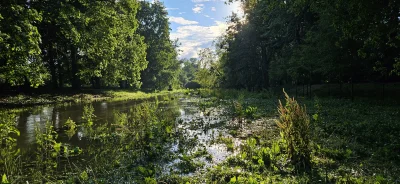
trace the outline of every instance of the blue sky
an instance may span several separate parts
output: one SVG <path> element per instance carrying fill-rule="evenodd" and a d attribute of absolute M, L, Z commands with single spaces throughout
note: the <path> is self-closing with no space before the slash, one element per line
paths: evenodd
<path fill-rule="evenodd" d="M 223 33 L 224 33 L 227 27 L 226 19 L 231 13 L 233 11 L 238 13 L 240 10 L 240 4 L 236 3 L 228 5 L 225 4 L 225 0 L 158 0 L 163 2 L 167 9 L 169 16 L 170 25 L 172 30 L 171 33 L 171 40 L 179 39 L 180 44 L 180 58 L 187 58 L 196 57 L 199 50 L 203 48 L 211 47 L 214 40 Z"/>

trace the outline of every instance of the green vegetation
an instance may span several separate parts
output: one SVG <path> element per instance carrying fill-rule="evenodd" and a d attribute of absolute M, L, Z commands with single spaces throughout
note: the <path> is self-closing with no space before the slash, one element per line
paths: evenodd
<path fill-rule="evenodd" d="M 39 94 L 35 94 L 29 95 L 30 94 L 8 95 L 0 98 L 0 104 L 4 107 L 19 107 L 39 105 L 50 104 L 75 103 L 87 102 L 100 101 L 115 101 L 138 100 L 142 100 L 147 99 L 154 98 L 158 96 L 163 96 L 173 94 L 182 93 L 187 90 L 162 91 L 158 92 L 148 93 L 140 91 L 120 90 L 85 90 L 75 93 L 74 92 L 68 93 Z"/>
<path fill-rule="evenodd" d="M 195 111 L 187 116 L 191 119 L 176 121 L 179 114 L 178 108 L 189 108 L 177 105 L 177 100 L 146 102 L 140 103 L 125 111 L 114 111 L 112 120 L 99 124 L 92 105 L 85 105 L 82 112 L 82 120 L 76 123 L 70 119 L 64 124 L 66 128 L 61 134 L 56 132 L 52 124 L 36 125 L 35 153 L 18 150 L 14 137 L 18 132 L 14 125 L 15 117 L 6 112 L 1 115 L 2 126 L 9 127 L 2 134 L 2 139 L 14 140 L 6 143 L 8 149 L 2 149 L 2 158 L 6 163 L 2 163 L 0 170 L 9 182 L 29 181 L 36 182 L 95 182 L 106 183 L 112 181 L 149 181 L 175 183 L 231 182 L 242 183 L 311 182 L 346 183 L 395 182 L 399 173 L 397 167 L 400 159 L 397 153 L 399 146 L 399 138 L 400 128 L 396 123 L 400 118 L 396 105 L 383 104 L 372 101 L 352 101 L 348 99 L 320 98 L 301 98 L 297 101 L 287 95 L 282 103 L 278 103 L 279 98 L 268 92 L 262 93 L 252 93 L 244 91 L 224 90 L 198 90 L 181 97 L 194 100 L 189 107 Z M 65 134 L 69 140 L 79 132 L 83 132 L 86 147 L 78 147 L 58 140 L 57 136 Z M 215 153 L 207 147 L 221 146 L 229 155 L 214 164 L 220 153 Z M 244 109 L 257 109 L 256 116 L 246 116 Z M 233 108 L 232 104 L 243 104 L 242 113 L 238 113 L 238 108 Z M 200 134 L 205 131 L 209 132 L 205 142 Z M 237 126 L 240 117 L 247 122 Z M 29 179 L 19 173 L 29 173 Z M 210 112 L 205 117 L 200 111 Z"/>
<path fill-rule="evenodd" d="M 32 0 L 34 1 L 5 1 L 0 3 L 0 85 L 5 89 L 13 90 L 16 86 L 20 86 L 24 92 L 29 92 L 31 87 L 36 88 L 42 86 L 55 89 L 69 87 L 76 89 L 90 85 L 94 88 L 115 87 L 139 89 L 143 83 L 145 88 L 154 89 L 166 89 L 170 86 L 179 87 L 178 78 L 180 71 L 177 55 L 177 46 L 176 41 L 171 41 L 169 37 L 170 28 L 168 22 L 167 13 L 163 4 L 157 1 L 153 3 L 133 0 L 111 1 L 95 1 L 91 0 L 75 1 L 64 0 L 60 1 Z"/>
<path fill-rule="evenodd" d="M 286 104 L 283 106 L 280 100 L 278 109 L 279 115 L 279 120 L 277 120 L 277 124 L 280 129 L 281 138 L 285 148 L 288 155 L 288 159 L 293 163 L 291 164 L 299 165 L 305 168 L 310 166 L 311 158 L 310 141 L 311 143 L 310 128 L 310 119 L 306 111 L 306 106 L 302 107 L 292 98 L 290 98 L 284 91 L 285 95 Z"/>
<path fill-rule="evenodd" d="M 270 1 L 250 0 L 227 0 L 227 2 L 243 2 L 244 17 L 234 13 L 228 19 L 229 28 L 216 42 L 215 48 L 202 50 L 199 54 L 199 61 L 205 61 L 206 67 L 200 64 L 197 79 L 204 87 L 217 87 L 241 89 L 252 91 L 268 90 L 272 88 L 290 88 L 298 87 L 311 98 L 312 85 L 332 85 L 341 90 L 344 85 L 350 85 L 349 90 L 341 95 L 353 98 L 358 93 L 356 84 L 367 83 L 375 83 L 375 89 L 381 98 L 385 98 L 385 85 L 399 81 L 399 44 L 400 39 L 398 29 L 398 4 L 390 0 L 384 2 L 377 0 L 366 2 L 359 0 L 350 2 L 322 0 L 318 1 L 301 0 L 283 1 L 274 0 Z"/>
<path fill-rule="evenodd" d="M 99 182 L 103 183 L 119 181 L 142 181 L 148 177 L 153 178 L 156 172 L 160 172 L 160 168 L 156 164 L 163 160 L 170 160 L 172 155 L 164 154 L 170 148 L 165 146 L 172 141 L 173 130 L 176 113 L 176 109 L 161 111 L 155 103 L 145 102 L 131 109 L 126 113 L 114 113 L 115 121 L 111 124 L 94 124 L 96 118 L 94 115 L 94 108 L 90 105 L 85 106 L 82 117 L 83 122 L 78 125 L 69 119 L 65 125 L 70 128 L 66 131 L 69 137 L 72 130 L 77 129 L 84 132 L 84 139 L 90 142 L 87 147 L 83 148 L 76 147 L 57 141 L 58 134 L 55 130 L 51 122 L 46 123 L 45 128 L 38 124 L 35 127 L 36 142 L 33 157 L 31 152 L 19 152 L 15 144 L 11 134 L 20 133 L 14 127 L 13 122 L 13 118 L 6 114 L 1 114 L 2 138 L 7 149 L 2 149 L 1 160 L 5 162 L 1 164 L 0 171 L 6 175 L 9 182 L 16 183 L 25 181 L 34 182 L 47 182 L 66 181 L 67 183 L 76 182 Z M 131 173 L 136 173 L 130 177 Z"/>
<path fill-rule="evenodd" d="M 311 0 L 226 0 L 227 3 L 241 2 L 244 13 L 243 18 L 233 13 L 227 23 L 229 28 L 215 41 L 214 48 L 199 49 L 198 58 L 179 58 L 179 40 L 171 40 L 169 18 L 166 7 L 159 1 L 117 0 L 0 0 L 0 167 L 1 183 L 400 183 L 400 137 L 399 85 L 400 77 L 400 6 L 398 0 L 349 1 Z"/>

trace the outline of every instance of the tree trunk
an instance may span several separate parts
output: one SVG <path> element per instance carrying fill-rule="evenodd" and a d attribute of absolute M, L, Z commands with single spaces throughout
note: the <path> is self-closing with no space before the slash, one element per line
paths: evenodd
<path fill-rule="evenodd" d="M 332 89 L 331 82 L 332 81 L 329 81 L 328 84 L 328 91 L 330 98 L 332 95 L 332 90 L 331 87 Z"/>
<path fill-rule="evenodd" d="M 351 100 L 354 101 L 354 83 L 352 78 L 351 83 Z"/>
<path fill-rule="evenodd" d="M 23 88 L 25 92 L 31 91 L 30 90 L 30 88 L 31 84 L 28 78 L 29 77 L 24 76 L 24 88 Z"/>
<path fill-rule="evenodd" d="M 60 63 L 64 63 L 66 62 L 62 62 L 60 59 L 57 66 L 58 72 L 58 84 L 59 88 L 63 88 L 64 84 L 63 78 L 64 72 L 65 72 L 62 64 Z M 56 48 L 56 52 L 57 50 L 56 55 L 57 59 L 59 59 L 58 50 L 58 48 Z M 64 60 L 64 57 L 63 58 Z"/>
<path fill-rule="evenodd" d="M 78 74 L 79 69 L 78 68 L 77 48 L 72 44 L 71 45 L 71 62 L 72 82 L 71 80 L 72 88 L 75 89 L 80 89 L 81 83 L 80 85 L 80 80 Z"/>
<path fill-rule="evenodd" d="M 384 102 L 385 98 L 385 82 L 383 82 L 382 85 L 382 99 Z"/>
<path fill-rule="evenodd" d="M 122 89 L 126 89 L 128 85 L 127 84 L 127 80 L 121 80 L 120 83 L 120 88 Z"/>
<path fill-rule="evenodd" d="M 91 78 L 92 88 L 96 89 L 100 89 L 101 87 L 101 82 L 99 77 L 93 77 Z"/>
<path fill-rule="evenodd" d="M 62 67 L 61 64 L 58 64 L 58 86 L 59 88 L 63 88 L 64 84 L 63 77 L 63 72 L 64 72 Z"/>
<path fill-rule="evenodd" d="M 269 62 L 267 56 L 267 50 L 266 46 L 262 46 L 261 51 L 262 49 L 262 55 L 263 67 L 264 65 L 263 70 L 263 80 L 264 88 L 269 88 L 270 84 L 269 83 L 269 72 L 268 74 Z"/>
<path fill-rule="evenodd" d="M 50 70 L 51 77 L 51 81 L 53 89 L 57 89 L 58 87 L 57 77 L 56 70 L 54 55 L 54 52 L 52 43 L 50 43 L 48 47 L 48 59 Z"/>

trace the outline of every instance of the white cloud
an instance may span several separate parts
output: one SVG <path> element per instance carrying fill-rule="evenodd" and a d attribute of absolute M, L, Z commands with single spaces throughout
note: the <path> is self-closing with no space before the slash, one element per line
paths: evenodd
<path fill-rule="evenodd" d="M 216 8 L 215 7 L 211 7 L 211 11 L 216 11 Z"/>
<path fill-rule="evenodd" d="M 237 1 L 234 2 L 230 4 L 229 3 L 228 10 L 230 12 L 234 12 L 238 14 L 239 16 L 240 17 L 244 15 L 244 13 L 242 7 L 242 3 Z"/>
<path fill-rule="evenodd" d="M 210 16 L 208 15 L 204 15 L 205 17 L 210 18 Z"/>
<path fill-rule="evenodd" d="M 179 17 L 169 16 L 169 21 L 172 22 L 183 25 L 191 25 L 198 24 L 198 22 L 197 21 L 193 21 L 182 18 L 184 17 Z"/>
<path fill-rule="evenodd" d="M 225 22 L 215 21 L 215 24 L 210 26 L 188 25 L 178 27 L 176 32 L 171 33 L 171 40 L 179 39 L 180 44 L 182 45 L 178 48 L 183 51 L 180 55 L 180 58 L 185 58 L 198 57 L 197 53 L 201 49 L 206 47 L 210 47 L 212 43 L 215 39 L 223 34 L 226 30 L 228 26 Z"/>
<path fill-rule="evenodd" d="M 204 4 L 195 4 L 195 7 L 192 9 L 194 13 L 201 13 L 204 7 Z"/>
<path fill-rule="evenodd" d="M 179 12 L 180 15 L 183 14 L 187 13 L 185 12 Z"/>

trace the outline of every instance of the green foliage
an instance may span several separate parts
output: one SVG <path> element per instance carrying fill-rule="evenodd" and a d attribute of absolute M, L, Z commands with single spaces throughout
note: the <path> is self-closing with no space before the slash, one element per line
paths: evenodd
<path fill-rule="evenodd" d="M 309 168 L 311 163 L 311 148 L 310 146 L 311 142 L 310 123 L 310 119 L 306 111 L 306 107 L 301 107 L 294 98 L 290 98 L 284 90 L 286 103 L 283 106 L 280 100 L 278 110 L 280 117 L 276 122 L 280 129 L 281 137 L 286 149 L 288 156 L 292 163 L 297 165 L 297 167 Z"/>
<path fill-rule="evenodd" d="M 209 88 L 218 87 L 219 85 L 219 77 L 221 76 L 219 66 L 217 62 L 215 60 L 215 54 L 210 48 L 206 48 L 199 51 L 199 53 L 198 68 L 195 74 L 195 81 L 199 83 L 203 88 Z"/>
<path fill-rule="evenodd" d="M 90 105 L 85 105 L 83 108 L 83 112 L 82 119 L 85 120 L 85 127 L 92 127 L 93 125 L 94 118 L 97 117 L 94 114 L 94 109 L 92 104 L 88 104 Z"/>
<path fill-rule="evenodd" d="M 2 177 L 1 183 L 3 184 L 7 184 L 10 183 L 7 178 L 6 174 L 3 174 Z"/>
<path fill-rule="evenodd" d="M 170 28 L 168 20 L 168 13 L 162 3 L 158 1 L 152 3 L 145 1 L 140 1 L 140 8 L 138 11 L 137 18 L 139 22 L 138 33 L 144 37 L 144 41 L 147 45 L 146 54 L 147 52 L 146 59 L 149 62 L 147 68 L 141 72 L 141 80 L 143 84 L 143 88 L 162 90 L 166 89 L 170 86 L 178 87 L 179 79 L 180 64 L 177 58 L 177 50 L 176 52 L 177 45 L 176 41 L 170 41 Z"/>
<path fill-rule="evenodd" d="M 40 57 L 41 51 L 39 46 L 41 41 L 41 39 L 36 23 L 41 21 L 42 18 L 38 11 L 26 5 L 27 2 L 21 1 L 2 1 L 0 5 L 0 78 L 2 79 L 1 83 L 8 83 L 14 86 L 24 84 L 29 86 L 36 87 L 43 84 L 48 77 L 48 73 L 45 69 Z"/>
<path fill-rule="evenodd" d="M 67 129 L 66 133 L 68 136 L 70 140 L 74 134 L 75 136 L 76 130 L 76 128 L 77 126 L 75 122 L 69 118 L 65 123 L 64 125 Z"/>
<path fill-rule="evenodd" d="M 397 15 L 393 9 L 398 9 L 398 2 L 388 0 L 384 2 L 377 0 L 366 2 L 359 0 L 348 3 L 344 1 L 306 1 L 302 0 L 286 1 L 279 1 L 232 0 L 228 2 L 241 2 L 243 6 L 245 22 L 237 14 L 233 14 L 228 21 L 230 25 L 225 34 L 217 40 L 216 48 L 219 57 L 218 62 L 222 65 L 224 82 L 222 84 L 226 87 L 239 89 L 260 90 L 275 86 L 288 85 L 305 85 L 327 83 L 350 83 L 370 81 L 398 81 L 399 55 L 399 35 L 397 30 L 398 24 Z"/>
<path fill-rule="evenodd" d="M 53 180 L 55 176 L 51 174 L 53 174 L 58 166 L 58 162 L 57 159 L 62 152 L 61 151 L 62 148 L 61 143 L 56 141 L 58 135 L 55 131 L 52 123 L 48 121 L 45 125 L 45 127 L 41 127 L 39 123 L 35 123 L 35 132 L 36 146 L 37 144 L 36 151 L 36 160 L 38 161 L 34 168 L 35 170 L 34 174 L 32 178 L 33 180 L 40 181 L 44 179 L 47 180 Z"/>
<path fill-rule="evenodd" d="M 4 173 L 2 179 L 8 181 L 6 175 L 7 174 L 10 180 L 13 179 L 12 177 L 17 174 L 18 171 L 17 166 L 18 168 L 17 158 L 21 151 L 17 147 L 17 141 L 16 137 L 20 136 L 20 132 L 16 127 L 15 115 L 4 112 L 0 112 L 0 139 L 1 143 L 0 148 L 1 146 L 0 155 L 0 173 Z M 7 183 L 9 182 L 4 182 Z"/>
<path fill-rule="evenodd" d="M 198 66 L 199 67 L 197 62 L 198 62 L 196 58 L 192 58 L 190 59 L 183 59 L 180 61 L 183 65 L 182 70 L 179 75 L 179 79 L 182 85 L 186 88 L 192 89 L 199 88 L 200 85 L 197 86 L 198 83 L 194 82 L 195 78 L 195 75 L 198 70 Z"/>
<path fill-rule="evenodd" d="M 248 106 L 247 108 L 246 106 L 245 113 L 246 118 L 255 118 L 255 116 L 257 111 L 257 107 Z"/>
<path fill-rule="evenodd" d="M 55 88 L 69 86 L 80 88 L 82 84 L 91 84 L 97 88 L 104 86 L 116 86 L 120 84 L 137 88 L 141 87 L 140 74 L 147 66 L 146 55 L 146 45 L 143 38 L 138 32 L 138 23 L 137 12 L 139 8 L 139 2 L 132 0 L 122 0 L 117 2 L 105 1 L 92 1 L 88 0 L 74 1 L 63 0 L 55 1 L 38 0 L 26 2 L 20 1 L 2 2 L 0 6 L 0 29 L 0 66 L 1 70 L 0 77 L 4 79 L 1 83 L 6 83 L 12 85 L 29 85 L 36 87 L 49 82 Z"/>
<path fill-rule="evenodd" d="M 85 182 L 88 181 L 89 177 L 86 171 L 84 171 L 80 174 L 80 178 Z"/>
<path fill-rule="evenodd" d="M 232 138 L 221 136 L 223 135 L 221 135 L 217 138 L 216 143 L 221 143 L 226 145 L 228 151 L 232 151 L 233 152 L 235 148 L 234 143 Z"/>
<path fill-rule="evenodd" d="M 299 102 L 307 105 L 310 117 L 305 115 L 305 108 L 297 104 L 295 100 L 286 96 L 286 103 L 280 103 L 279 112 L 286 112 L 278 124 L 284 125 L 283 121 L 299 122 L 308 119 L 309 136 L 303 136 L 296 130 L 306 130 L 292 125 L 292 135 L 297 137 L 291 143 L 299 148 L 294 152 L 303 150 L 305 145 L 297 140 L 307 137 L 314 142 L 309 142 L 310 158 L 309 172 L 299 172 L 299 167 L 304 167 L 303 163 L 294 163 L 289 157 L 288 144 L 290 136 L 286 135 L 283 129 L 280 138 L 278 126 L 274 122 L 276 115 L 276 99 L 264 98 L 262 94 L 243 91 L 202 89 L 198 91 L 189 91 L 197 97 L 183 106 L 177 104 L 169 95 L 161 97 L 155 102 L 138 102 L 133 106 L 123 106 L 121 111 L 114 111 L 107 123 L 93 116 L 95 108 L 88 106 L 82 109 L 85 113 L 82 123 L 75 128 L 84 134 L 85 147 L 81 149 L 58 141 L 66 141 L 64 132 L 55 132 L 51 124 L 36 124 L 38 144 L 28 152 L 17 152 L 17 143 L 6 156 L 1 158 L 0 163 L 6 160 L 7 164 L 0 164 L 0 173 L 12 183 L 22 181 L 32 183 L 51 182 L 114 183 L 134 182 L 201 183 L 227 183 L 231 181 L 237 183 L 376 183 L 394 183 L 398 177 L 398 153 L 399 143 L 398 108 L 397 104 L 383 104 L 370 101 L 352 101 L 345 99 L 321 98 L 308 99 L 299 97 Z M 195 103 L 198 99 L 196 94 L 207 98 L 203 100 L 208 109 L 217 110 L 208 116 L 202 118 L 211 120 L 210 128 L 205 131 L 198 127 L 186 129 L 181 126 L 192 127 L 181 119 L 177 120 L 181 107 L 190 116 L 186 108 L 197 110 L 201 103 Z M 257 107 L 257 121 L 240 129 L 233 129 L 227 121 L 234 121 L 231 117 L 216 113 L 231 108 L 231 99 L 243 104 L 243 110 L 247 107 Z M 7 126 L 16 129 L 14 113 L 21 110 L 11 110 L 0 114 L 2 130 Z M 15 139 L 16 133 L 3 133 L 2 139 L 10 137 Z M 226 147 L 217 144 L 224 144 L 231 152 L 219 149 L 215 153 L 213 149 Z M 210 136 L 210 142 L 204 141 L 203 135 Z M 76 124 L 68 119 L 68 127 Z M 86 126 L 90 129 L 91 134 L 85 133 Z M 2 143 L 2 154 L 7 147 Z M 90 118 L 93 126 L 86 125 Z M 124 96 L 130 93 L 120 92 L 119 95 Z M 229 133 L 238 136 L 233 138 L 226 134 Z M 214 140 L 215 133 L 220 134 Z M 195 119 L 188 124 L 199 121 Z M 140 96 L 148 94 L 134 94 Z"/>

